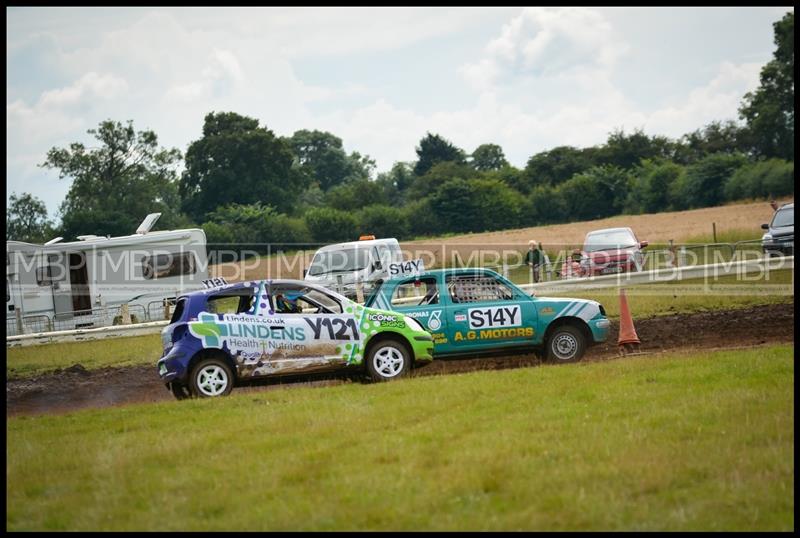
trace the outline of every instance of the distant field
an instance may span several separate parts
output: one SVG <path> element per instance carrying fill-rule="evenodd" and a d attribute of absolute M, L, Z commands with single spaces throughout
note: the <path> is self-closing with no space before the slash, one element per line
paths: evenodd
<path fill-rule="evenodd" d="M 794 347 L 785 345 L 737 351 L 632 358 L 592 363 L 407 379 L 393 383 L 234 394 L 225 399 L 138 405 L 55 416 L 12 418 L 7 421 L 7 530 L 782 530 L 794 530 Z"/>
<path fill-rule="evenodd" d="M 468 234 L 401 242 L 401 246 L 412 257 L 424 257 L 428 266 L 441 265 L 442 259 L 451 259 L 452 253 L 457 250 L 462 260 L 467 260 L 476 249 L 492 249 L 524 252 L 531 238 L 543 244 L 546 249 L 568 249 L 580 247 L 587 232 L 598 229 L 625 226 L 630 226 L 641 240 L 646 240 L 654 245 L 667 243 L 671 239 L 678 243 L 693 242 L 712 243 L 712 223 L 716 224 L 717 242 L 758 238 L 762 235 L 761 224 L 770 221 L 773 212 L 767 201 L 759 201 L 677 212 L 636 215 L 624 215 L 596 220 L 483 233 Z M 269 278 L 302 278 L 302 270 L 307 268 L 315 249 L 248 260 L 240 264 L 222 264 L 210 267 L 210 274 L 234 280 Z M 501 262 L 490 256 L 473 259 L 472 265 L 493 265 Z M 778 203 L 793 201 L 790 197 Z"/>

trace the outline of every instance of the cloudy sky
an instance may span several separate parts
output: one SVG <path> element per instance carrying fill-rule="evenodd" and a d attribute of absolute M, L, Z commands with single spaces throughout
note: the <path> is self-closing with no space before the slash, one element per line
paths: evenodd
<path fill-rule="evenodd" d="M 154 129 L 162 145 L 183 150 L 200 135 L 204 115 L 211 111 L 233 111 L 256 118 L 280 136 L 302 129 L 328 130 L 343 139 L 346 150 L 368 154 L 377 161 L 378 171 L 388 170 L 394 162 L 415 160 L 415 146 L 427 131 L 440 134 L 468 152 L 484 142 L 499 143 L 514 166 L 523 167 L 530 156 L 558 145 L 586 146 L 602 143 L 615 127 L 677 137 L 715 120 L 735 119 L 743 93 L 757 87 L 759 71 L 774 51 L 772 24 L 792 8 L 501 8 L 329 8 L 289 9 L 267 8 L 7 8 L 7 194 L 29 192 L 43 199 L 53 217 L 70 184 L 58 179 L 57 171 L 38 168 L 49 148 L 93 140 L 85 132 L 105 119 L 132 120 L 137 129 Z"/>

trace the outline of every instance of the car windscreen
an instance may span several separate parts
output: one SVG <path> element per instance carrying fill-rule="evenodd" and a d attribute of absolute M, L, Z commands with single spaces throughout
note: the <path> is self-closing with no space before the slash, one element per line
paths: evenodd
<path fill-rule="evenodd" d="M 774 228 L 790 226 L 793 226 L 793 207 L 780 209 L 775 213 L 771 226 Z"/>
<path fill-rule="evenodd" d="M 630 232 L 623 230 L 596 234 L 591 234 L 586 237 L 584 248 L 585 252 L 591 252 L 603 250 L 619 249 L 637 246 L 637 242 Z"/>
<path fill-rule="evenodd" d="M 308 274 L 312 276 L 316 276 L 333 273 L 358 271 L 366 268 L 369 262 L 369 250 L 366 248 L 347 248 L 349 249 L 318 252 L 312 261 Z"/>

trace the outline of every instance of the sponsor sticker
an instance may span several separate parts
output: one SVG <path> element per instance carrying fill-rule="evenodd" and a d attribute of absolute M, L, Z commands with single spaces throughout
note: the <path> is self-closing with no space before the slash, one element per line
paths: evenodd
<path fill-rule="evenodd" d="M 513 327 L 521 325 L 521 312 L 520 305 L 514 305 L 494 307 L 474 308 L 468 310 L 469 326 L 472 329 L 481 329 L 501 327 Z"/>
<path fill-rule="evenodd" d="M 507 339 L 518 338 L 532 338 L 535 332 L 532 327 L 520 327 L 516 328 L 492 329 L 487 329 L 476 331 L 456 331 L 454 337 L 454 341 L 458 342 L 463 341 Z"/>
<path fill-rule="evenodd" d="M 424 264 L 422 259 L 417 259 L 403 262 L 398 262 L 389 264 L 389 274 L 390 278 L 400 278 L 422 274 L 425 271 Z"/>
<path fill-rule="evenodd" d="M 441 326 L 441 321 L 440 317 L 441 317 L 442 310 L 436 310 L 431 312 L 431 314 L 427 322 L 429 329 L 434 331 L 438 330 Z"/>
<path fill-rule="evenodd" d="M 465 314 L 455 314 L 455 316 L 454 318 L 456 322 L 462 322 L 466 321 L 467 317 Z"/>

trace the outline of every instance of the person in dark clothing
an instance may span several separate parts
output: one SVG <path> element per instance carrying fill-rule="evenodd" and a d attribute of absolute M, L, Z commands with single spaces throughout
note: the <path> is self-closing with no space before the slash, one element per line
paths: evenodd
<path fill-rule="evenodd" d="M 537 243 L 534 239 L 529 242 L 529 249 L 526 254 L 525 259 L 525 263 L 531 267 L 532 276 L 533 282 L 539 283 L 540 268 L 543 260 L 542 251 L 537 247 Z"/>

